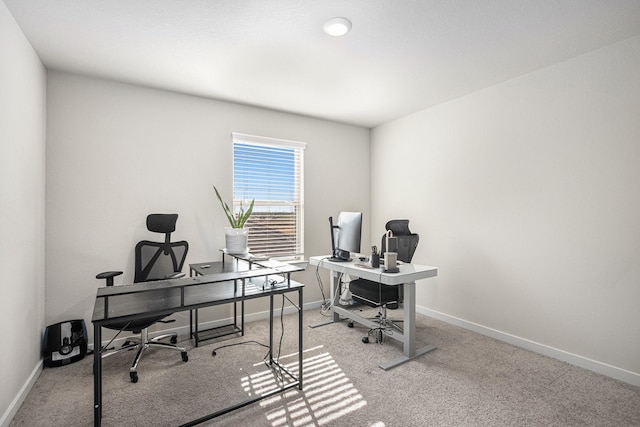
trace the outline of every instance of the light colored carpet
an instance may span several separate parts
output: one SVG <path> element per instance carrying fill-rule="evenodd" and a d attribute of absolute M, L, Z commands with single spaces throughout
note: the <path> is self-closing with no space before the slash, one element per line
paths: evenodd
<path fill-rule="evenodd" d="M 383 345 L 360 342 L 366 328 L 348 328 L 345 321 L 317 328 L 307 327 L 327 319 L 317 311 L 304 312 L 304 390 L 294 389 L 203 424 L 214 426 L 373 426 L 377 427 L 412 426 L 640 426 L 640 388 L 629 385 L 495 340 L 421 315 L 417 320 L 418 345 L 435 344 L 437 350 L 386 372 L 378 368 L 378 364 L 396 357 L 401 351 L 401 344 L 389 337 Z M 210 351 L 221 345 L 252 340 L 268 343 L 268 320 L 247 324 L 245 337 L 228 339 L 194 348 L 184 336 L 182 342 L 189 347 L 189 362 L 183 363 L 178 352 L 151 350 L 139 365 L 139 383 L 129 382 L 128 367 L 134 353 L 127 352 L 104 360 L 103 426 L 175 426 L 244 400 L 273 384 L 274 376 L 262 362 L 267 350 L 255 343 L 221 348 L 213 358 Z M 93 397 L 92 356 L 74 364 L 44 370 L 10 426 L 88 426 L 93 424 Z M 284 316 L 285 331 L 280 361 L 297 372 L 297 315 Z M 401 310 L 389 311 L 393 318 L 401 318 Z M 274 323 L 279 331 L 281 321 L 278 317 Z"/>

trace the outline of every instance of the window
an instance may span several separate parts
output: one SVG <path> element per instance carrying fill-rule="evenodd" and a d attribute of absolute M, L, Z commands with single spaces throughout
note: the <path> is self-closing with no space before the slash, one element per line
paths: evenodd
<path fill-rule="evenodd" d="M 254 210 L 246 225 L 249 230 L 248 245 L 252 253 L 268 255 L 272 257 L 287 257 L 300 256 L 304 253 L 303 240 L 304 201 L 303 194 L 303 154 L 305 143 L 233 133 L 233 199 L 234 209 L 238 211 L 241 203 L 247 208 L 251 200 L 255 199 Z"/>

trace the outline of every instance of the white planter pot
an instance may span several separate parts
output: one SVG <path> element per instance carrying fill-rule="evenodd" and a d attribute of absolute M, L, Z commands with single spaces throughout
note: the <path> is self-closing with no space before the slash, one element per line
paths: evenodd
<path fill-rule="evenodd" d="M 244 254 L 248 252 L 247 240 L 248 240 L 248 228 L 239 228 L 225 227 L 225 237 L 226 249 L 227 253 L 234 254 Z"/>

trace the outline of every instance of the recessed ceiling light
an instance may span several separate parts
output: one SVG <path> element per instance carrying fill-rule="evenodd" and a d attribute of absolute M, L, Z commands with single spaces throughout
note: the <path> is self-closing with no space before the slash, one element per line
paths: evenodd
<path fill-rule="evenodd" d="M 335 37 L 339 37 L 344 35 L 348 33 L 352 26 L 351 22 L 347 18 L 337 17 L 329 20 L 323 25 L 323 29 L 327 34 Z"/>

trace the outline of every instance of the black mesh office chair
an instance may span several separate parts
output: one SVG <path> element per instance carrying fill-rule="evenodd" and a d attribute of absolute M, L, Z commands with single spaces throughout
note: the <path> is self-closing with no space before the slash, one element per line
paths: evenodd
<path fill-rule="evenodd" d="M 145 240 L 139 242 L 135 248 L 135 271 L 134 282 L 152 281 L 182 277 L 185 274 L 181 272 L 188 252 L 188 241 L 170 242 L 170 235 L 175 229 L 178 214 L 152 214 L 147 217 L 147 229 L 152 232 L 162 233 L 166 236 L 164 242 L 156 242 Z M 165 334 L 151 338 L 149 336 L 148 328 L 157 322 L 168 323 L 174 320 L 164 321 L 165 315 L 148 317 L 131 321 L 124 321 L 113 325 L 109 325 L 108 328 L 120 331 L 128 331 L 140 335 L 126 338 L 122 347 L 114 350 L 108 350 L 102 349 L 102 358 L 127 350 L 138 350 L 132 364 L 130 371 L 131 382 L 138 382 L 137 366 L 145 350 L 150 347 L 156 347 L 180 351 L 184 362 L 188 362 L 188 355 L 185 347 L 177 346 L 177 333 Z M 106 286 L 113 286 L 115 276 L 121 275 L 123 271 L 110 271 L 97 274 L 96 279 L 106 279 Z M 170 338 L 170 343 L 162 342 L 165 338 Z"/>
<path fill-rule="evenodd" d="M 363 338 L 363 342 L 368 343 L 370 334 L 375 334 L 377 343 L 382 343 L 386 332 L 394 328 L 401 331 L 400 327 L 393 321 L 387 318 L 387 309 L 396 309 L 402 301 L 402 286 L 389 286 L 365 279 L 358 278 L 349 282 L 349 287 L 353 300 L 372 307 L 380 307 L 380 311 L 376 317 L 377 325 L 369 329 L 367 335 Z M 419 240 L 419 235 L 411 232 L 408 225 L 409 220 L 391 220 L 385 225 L 386 230 L 391 230 L 394 237 L 397 237 L 397 259 L 406 263 L 410 263 L 417 247 Z M 386 252 L 386 232 L 382 239 L 382 252 Z"/>

